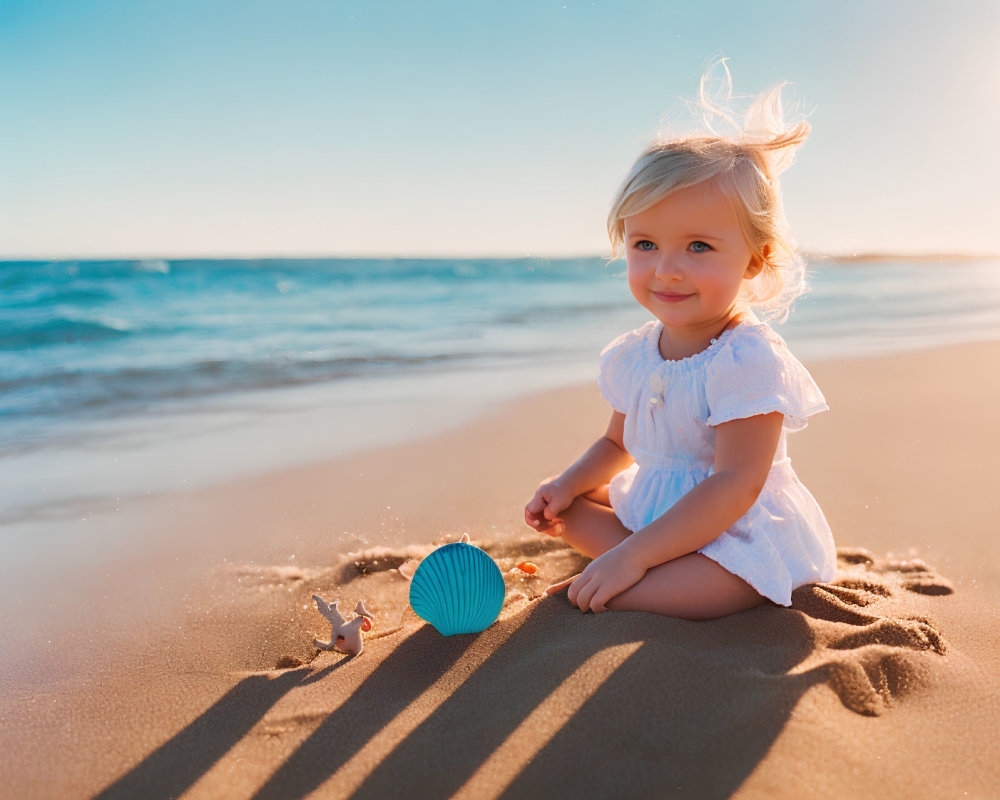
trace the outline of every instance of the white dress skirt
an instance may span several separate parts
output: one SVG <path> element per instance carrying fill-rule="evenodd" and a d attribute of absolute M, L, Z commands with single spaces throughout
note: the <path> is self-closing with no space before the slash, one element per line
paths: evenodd
<path fill-rule="evenodd" d="M 601 352 L 598 384 L 604 397 L 618 411 L 626 415 L 623 444 L 636 463 L 614 477 L 610 483 L 610 503 L 623 525 L 634 533 L 662 515 L 687 492 L 714 472 L 715 426 L 736 419 L 775 412 L 785 415 L 775 458 L 764 487 L 754 505 L 724 533 L 698 551 L 749 583 L 762 595 L 780 605 L 791 606 L 791 592 L 804 584 L 834 580 L 837 558 L 831 530 L 819 505 L 795 474 L 786 451 L 786 434 L 806 428 L 808 416 L 828 410 L 825 399 L 805 367 L 792 355 L 782 338 L 765 323 L 748 321 L 724 332 L 701 352 L 682 360 L 665 361 L 658 350 L 662 323 L 653 321 L 616 339 Z"/>

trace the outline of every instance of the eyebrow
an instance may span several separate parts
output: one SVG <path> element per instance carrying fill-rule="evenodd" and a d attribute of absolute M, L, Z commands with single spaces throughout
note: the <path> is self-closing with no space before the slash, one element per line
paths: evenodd
<path fill-rule="evenodd" d="M 678 238 L 689 239 L 700 239 L 716 241 L 723 241 L 723 239 L 705 234 L 691 233 L 682 235 Z M 652 238 L 651 235 L 640 232 L 634 232 L 628 235 L 628 239 L 639 238 Z"/>

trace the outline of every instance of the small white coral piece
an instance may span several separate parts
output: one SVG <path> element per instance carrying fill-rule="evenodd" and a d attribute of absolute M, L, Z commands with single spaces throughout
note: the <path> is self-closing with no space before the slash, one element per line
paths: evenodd
<path fill-rule="evenodd" d="M 399 566 L 398 571 L 407 581 L 412 580 L 414 574 L 420 562 L 414 559 L 410 559 Z"/>
<path fill-rule="evenodd" d="M 362 628 L 366 621 L 370 622 L 373 618 L 364 606 L 363 601 L 359 600 L 354 610 L 355 616 L 350 622 L 345 621 L 338 608 L 339 600 L 329 604 L 317 595 L 313 595 L 318 610 L 331 624 L 331 640 L 328 644 L 314 639 L 313 644 L 319 649 L 344 653 L 353 656 L 359 655 L 363 650 Z"/>

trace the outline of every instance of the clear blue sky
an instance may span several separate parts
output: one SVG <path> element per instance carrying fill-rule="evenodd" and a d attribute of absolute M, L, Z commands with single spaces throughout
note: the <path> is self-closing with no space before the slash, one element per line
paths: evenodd
<path fill-rule="evenodd" d="M 793 81 L 785 97 L 810 111 L 813 134 L 783 181 L 786 208 L 798 243 L 811 250 L 842 253 L 869 250 L 1000 252 L 1000 60 L 1000 2 L 894 0 L 779 2 L 458 2 L 335 0 L 0 0 L 0 257 L 355 255 L 607 255 L 604 219 L 612 191 L 666 113 L 696 95 L 699 76 L 715 56 L 727 55 L 737 93 L 753 94 L 781 80 Z"/>

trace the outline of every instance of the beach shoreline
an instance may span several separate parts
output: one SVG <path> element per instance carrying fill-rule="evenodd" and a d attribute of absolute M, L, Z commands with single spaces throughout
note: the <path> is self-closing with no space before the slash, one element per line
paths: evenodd
<path fill-rule="evenodd" d="M 1000 507 L 990 479 L 989 458 L 1000 442 L 993 411 L 1000 400 L 1000 376 L 982 367 L 1000 358 L 1000 342 L 982 342 L 886 356 L 807 363 L 832 408 L 788 441 L 794 468 L 827 513 L 841 557 L 833 591 L 801 590 L 790 609 L 762 609 L 703 625 L 648 615 L 582 615 L 561 596 L 541 598 L 541 590 L 586 562 L 524 526 L 520 511 L 540 479 L 565 467 L 603 431 L 609 410 L 593 385 L 568 386 L 510 400 L 477 417 L 428 437 L 211 487 L 150 497 L 123 508 L 116 518 L 114 564 L 81 553 L 79 570 L 54 583 L 38 563 L 36 585 L 11 601 L 16 612 L 4 674 L 3 745 L 11 756 L 0 770 L 34 796 L 89 796 L 156 784 L 190 754 L 187 736 L 208 736 L 217 753 L 209 763 L 196 758 L 175 788 L 213 797 L 226 787 L 243 797 L 260 788 L 293 797 L 304 774 L 323 796 L 339 796 L 330 779 L 371 790 L 389 780 L 381 761 L 431 772 L 418 797 L 442 788 L 528 796 L 548 779 L 528 762 L 540 758 L 554 777 L 596 713 L 624 738 L 637 722 L 644 697 L 683 705 L 678 686 L 702 698 L 689 707 L 738 754 L 723 783 L 741 796 L 766 796 L 786 773 L 798 790 L 823 785 L 829 794 L 865 789 L 880 774 L 897 780 L 881 797 L 966 786 L 973 797 L 998 784 L 1000 746 L 988 731 L 1000 681 L 1000 657 L 992 643 L 1000 626 L 1000 545 L 991 532 Z M 529 557 L 541 566 L 537 579 L 508 574 L 508 597 L 499 621 L 480 636 L 442 638 L 405 609 L 405 581 L 393 567 L 465 532 L 505 567 Z M 309 600 L 314 590 L 350 609 L 362 597 L 376 615 L 376 630 L 357 660 L 326 653 L 313 660 L 312 638 L 328 634 Z M 418 761 L 449 741 L 442 727 L 472 723 L 475 705 L 486 703 L 505 735 L 483 733 L 492 747 L 456 760 L 460 784 Z M 618 743 L 605 756 L 637 760 L 621 791 L 645 792 L 656 744 L 682 755 L 679 733 L 707 735 L 662 718 L 632 756 Z M 707 714 L 695 675 L 720 698 L 753 709 L 745 723 L 770 726 L 770 751 L 758 751 L 730 737 L 726 716 Z M 358 731 L 339 742 L 347 754 L 320 769 L 307 757 L 332 755 L 313 735 L 357 718 Z M 640 690 L 661 658 L 676 665 L 675 688 Z M 515 695 L 527 664 L 545 691 L 526 706 Z M 961 779 L 950 770 L 975 742 L 984 761 Z M 360 700 L 376 687 L 395 714 L 384 719 Z M 708 773 L 715 762 L 712 747 L 689 756 Z M 508 687 L 506 713 L 483 694 Z M 785 658 L 761 662 L 759 640 Z M 816 759 L 819 778 L 793 765 Z M 285 656 L 303 661 L 299 668 L 275 669 Z M 687 787 L 709 787 L 686 773 Z"/>
<path fill-rule="evenodd" d="M 182 260 L 1 264 L 9 323 L 1 365 L 8 377 L 0 410 L 0 473 L 5 490 L 0 501 L 0 560 L 19 572 L 35 548 L 55 558 L 54 548 L 100 547 L 101 534 L 90 517 L 135 498 L 197 488 L 420 436 L 449 426 L 455 413 L 467 419 L 512 397 L 595 379 L 598 353 L 614 337 L 650 319 L 629 294 L 622 264 L 593 259 L 524 259 L 454 260 L 270 259 L 250 262 Z M 809 364 L 1000 338 L 1000 264 L 988 258 L 954 263 L 943 285 L 939 265 L 891 259 L 864 267 L 829 259 L 809 266 L 809 291 L 797 300 L 788 321 L 774 326 L 798 358 Z"/>

